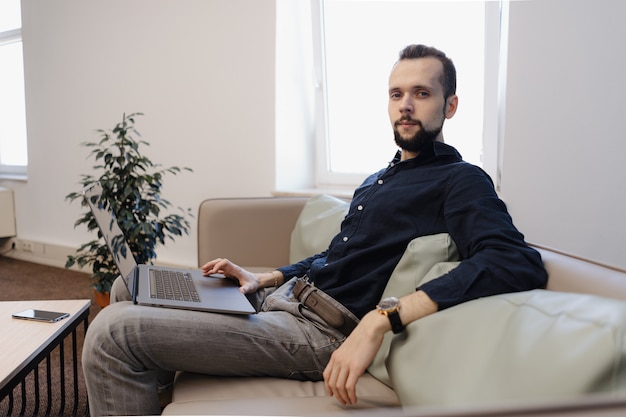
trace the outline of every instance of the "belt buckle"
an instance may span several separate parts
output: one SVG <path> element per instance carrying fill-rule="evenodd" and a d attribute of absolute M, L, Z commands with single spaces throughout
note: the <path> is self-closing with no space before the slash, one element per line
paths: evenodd
<path fill-rule="evenodd" d="M 302 302 L 303 296 L 306 291 L 312 287 L 312 285 L 309 281 L 307 276 L 306 274 L 303 276 L 298 278 L 293 288 L 293 291 L 294 295 L 298 301 Z"/>

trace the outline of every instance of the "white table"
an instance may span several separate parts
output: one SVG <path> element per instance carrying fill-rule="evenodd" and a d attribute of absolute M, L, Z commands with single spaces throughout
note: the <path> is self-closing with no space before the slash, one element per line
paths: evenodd
<path fill-rule="evenodd" d="M 0 302 L 0 402 L 9 397 L 11 407 L 13 403 L 13 390 L 22 384 L 31 371 L 37 373 L 36 381 L 38 381 L 38 365 L 58 346 L 62 346 L 65 339 L 71 335 L 73 346 L 73 358 L 67 358 L 60 352 L 62 360 L 60 364 L 63 381 L 65 377 L 64 372 L 65 362 L 71 359 L 73 368 L 74 385 L 74 407 L 78 402 L 78 388 L 77 367 L 79 366 L 77 358 L 76 333 L 80 324 L 83 323 L 86 332 L 90 303 L 90 299 L 74 300 L 5 301 Z M 12 314 L 31 308 L 36 309 L 70 313 L 70 317 L 55 323 L 38 322 L 27 320 L 12 319 Z M 24 398 L 27 404 L 36 404 L 35 414 L 39 414 L 39 390 L 35 390 L 37 398 Z M 65 387 L 61 386 L 63 393 L 62 398 L 65 398 Z M 48 409 L 51 399 L 48 395 Z M 47 380 L 50 386 L 50 373 Z M 22 396 L 26 393 L 22 387 Z M 20 401 L 24 407 L 24 401 Z"/>

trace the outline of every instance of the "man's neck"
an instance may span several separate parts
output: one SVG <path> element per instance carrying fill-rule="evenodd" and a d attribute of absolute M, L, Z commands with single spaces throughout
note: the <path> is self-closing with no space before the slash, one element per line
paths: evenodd
<path fill-rule="evenodd" d="M 403 161 L 415 158 L 421 153 L 418 151 L 410 151 L 403 149 L 401 149 L 401 154 L 400 161 Z M 444 141 L 443 136 L 441 136 L 434 141 L 444 143 Z"/>
<path fill-rule="evenodd" d="M 408 151 L 403 149 L 402 151 L 401 149 L 401 156 L 400 160 L 403 161 L 415 158 L 419 155 L 419 152 L 414 152 Z"/>

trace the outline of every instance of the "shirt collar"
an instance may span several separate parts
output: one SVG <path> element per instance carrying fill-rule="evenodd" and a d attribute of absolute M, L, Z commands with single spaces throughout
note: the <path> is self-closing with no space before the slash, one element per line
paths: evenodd
<path fill-rule="evenodd" d="M 416 158 L 413 158 L 406 161 L 415 161 L 415 163 L 422 163 L 431 159 L 432 158 L 436 159 L 441 158 L 450 157 L 459 161 L 462 161 L 462 155 L 453 147 L 440 141 L 433 141 L 430 145 L 425 147 Z M 395 165 L 401 162 L 401 151 L 397 151 L 391 162 L 391 165 Z"/>

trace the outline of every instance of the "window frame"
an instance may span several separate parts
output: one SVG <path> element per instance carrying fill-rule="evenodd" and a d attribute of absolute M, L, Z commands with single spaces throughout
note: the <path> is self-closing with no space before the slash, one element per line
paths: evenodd
<path fill-rule="evenodd" d="M 482 167 L 491 177 L 499 190 L 500 182 L 502 138 L 506 81 L 506 46 L 508 31 L 508 5 L 506 0 L 494 1 L 485 0 L 485 53 L 483 137 Z M 330 168 L 327 100 L 324 25 L 324 0 L 311 0 L 312 39 L 315 104 L 314 145 L 315 149 L 314 182 L 317 188 L 326 189 L 336 187 L 357 187 L 367 174 L 345 173 L 331 172 Z"/>
<path fill-rule="evenodd" d="M 0 163 L 0 179 L 11 179 L 15 180 L 26 179 L 27 173 L 28 165 L 9 165 Z M 22 44 L 22 49 L 23 51 L 22 27 L 5 31 L 0 31 L 0 49 L 4 46 L 16 43 Z"/>

